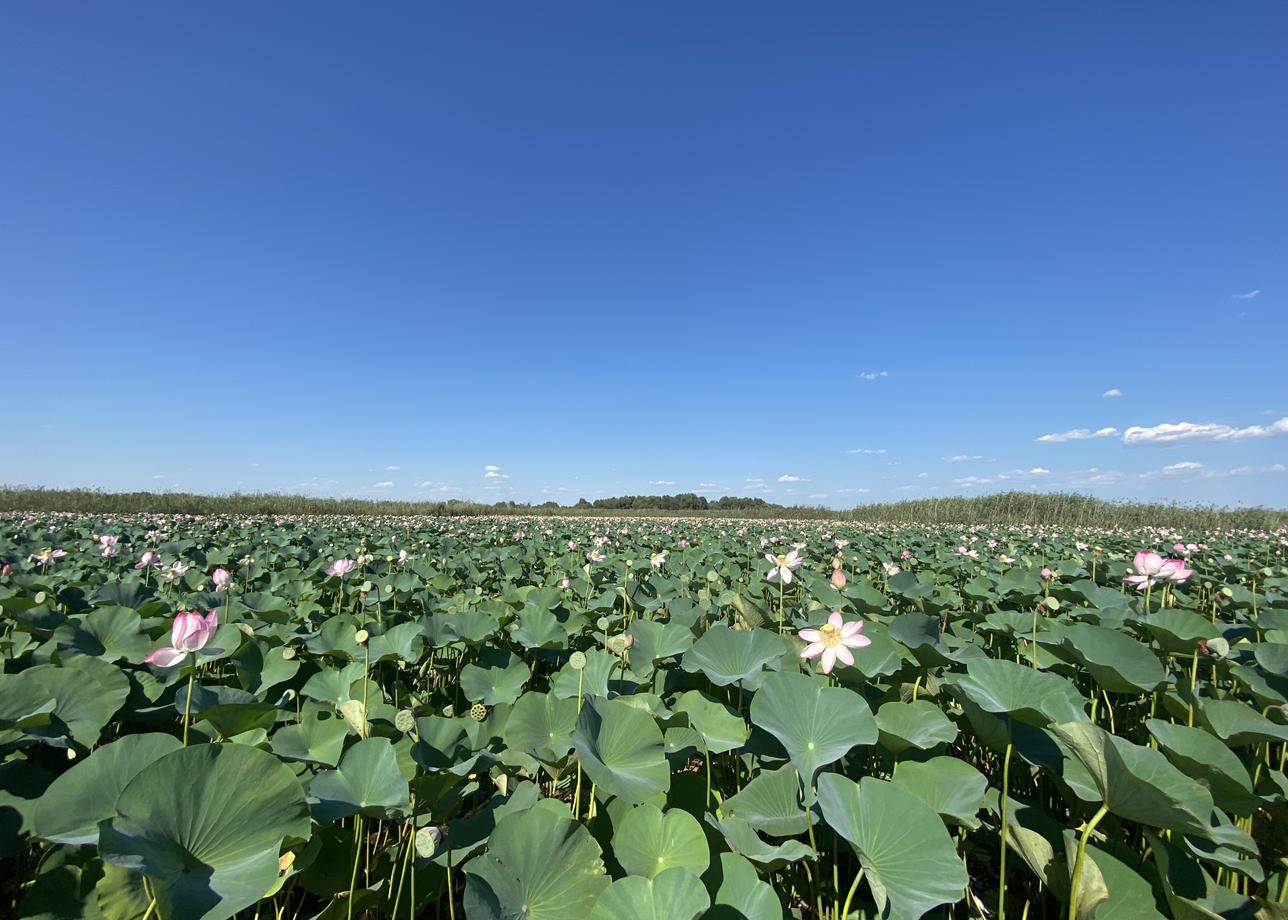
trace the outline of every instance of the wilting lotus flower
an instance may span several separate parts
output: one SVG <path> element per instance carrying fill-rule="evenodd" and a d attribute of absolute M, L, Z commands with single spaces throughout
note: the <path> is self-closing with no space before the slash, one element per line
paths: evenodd
<path fill-rule="evenodd" d="M 338 576 L 342 578 L 353 571 L 356 567 L 355 560 L 348 558 L 342 558 L 335 561 L 324 570 L 325 574 L 332 576 Z"/>
<path fill-rule="evenodd" d="M 165 583 L 170 583 L 183 576 L 188 571 L 189 566 L 180 561 L 176 561 L 165 568 L 163 575 Z"/>
<path fill-rule="evenodd" d="M 666 551 L 650 554 L 650 564 L 655 569 L 659 569 L 667 562 L 667 553 Z"/>
<path fill-rule="evenodd" d="M 1151 586 L 1155 583 L 1163 568 L 1164 560 L 1155 552 L 1142 550 L 1136 554 L 1133 560 L 1134 574 L 1125 577 L 1124 581 L 1129 584 L 1135 585 L 1138 591 L 1142 591 Z"/>
<path fill-rule="evenodd" d="M 600 549 L 596 548 L 586 554 L 586 557 L 589 562 L 596 563 L 603 562 L 606 558 L 605 554 Z"/>
<path fill-rule="evenodd" d="M 798 630 L 799 637 L 810 644 L 801 652 L 801 659 L 810 659 L 821 656 L 822 673 L 829 674 L 838 659 L 848 666 L 855 664 L 850 648 L 861 648 L 871 644 L 871 639 L 860 634 L 864 624 L 861 620 L 845 622 L 840 612 L 833 611 L 830 615 L 827 623 L 818 629 L 810 628 Z"/>
<path fill-rule="evenodd" d="M 1163 562 L 1158 574 L 1161 578 L 1165 578 L 1175 584 L 1182 584 L 1194 574 L 1193 570 L 1186 567 L 1184 560 L 1178 559 L 1168 559 Z"/>
<path fill-rule="evenodd" d="M 772 567 L 767 576 L 767 580 L 772 580 L 776 577 L 780 577 L 783 584 L 790 584 L 793 578 L 792 571 L 802 565 L 804 561 L 800 556 L 798 550 L 794 549 L 785 555 L 778 555 L 766 554 L 765 559 L 770 562 Z"/>
<path fill-rule="evenodd" d="M 139 562 L 134 565 L 134 569 L 142 569 L 160 565 L 160 555 L 152 551 L 145 551 L 141 556 Z"/>
<path fill-rule="evenodd" d="M 198 612 L 183 612 L 176 615 L 172 627 L 171 638 L 172 646 L 158 649 L 145 658 L 145 662 L 164 668 L 175 666 L 188 656 L 206 648 L 218 626 L 217 610 L 212 610 L 204 617 Z M 206 654 L 217 654 L 223 650 L 217 649 L 209 649 Z"/>
<path fill-rule="evenodd" d="M 215 592 L 226 592 L 233 582 L 233 575 L 227 570 L 221 567 L 215 570 L 212 575 L 212 579 Z"/>
<path fill-rule="evenodd" d="M 830 577 L 831 584 L 839 590 L 844 588 L 847 582 L 846 576 L 841 568 L 834 568 Z"/>
<path fill-rule="evenodd" d="M 884 572 L 887 577 L 892 577 L 901 573 L 901 567 L 892 562 L 884 562 L 882 564 Z"/>

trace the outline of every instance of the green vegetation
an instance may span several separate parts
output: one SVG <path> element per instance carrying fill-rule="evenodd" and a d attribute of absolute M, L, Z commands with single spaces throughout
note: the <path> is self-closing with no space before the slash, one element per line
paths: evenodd
<path fill-rule="evenodd" d="M 109 492 L 87 489 L 0 488 L 0 511 L 99 514 L 158 513 L 162 514 L 446 516 L 519 515 L 613 516 L 625 511 L 634 516 L 678 516 L 805 520 L 836 520 L 914 524 L 1011 524 L 1016 525 L 1126 527 L 1166 526 L 1195 530 L 1230 528 L 1270 530 L 1288 525 L 1288 511 L 1255 507 L 1233 509 L 1210 506 L 1108 501 L 1074 493 L 1007 492 L 975 497 L 950 497 L 866 504 L 844 511 L 819 507 L 775 505 L 758 498 L 726 497 L 712 501 L 692 493 L 658 496 L 630 496 L 580 501 L 571 507 L 549 502 L 535 505 L 508 501 L 486 504 L 462 501 L 401 501 L 349 498 L 337 499 L 270 493 L 211 495 L 177 492 Z"/>

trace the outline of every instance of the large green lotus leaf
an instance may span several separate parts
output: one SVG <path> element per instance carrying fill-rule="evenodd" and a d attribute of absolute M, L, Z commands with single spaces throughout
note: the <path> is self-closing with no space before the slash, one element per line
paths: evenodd
<path fill-rule="evenodd" d="M 380 634 L 371 636 L 367 644 L 369 662 L 373 664 L 386 659 L 398 659 L 412 663 L 419 661 L 423 643 L 420 622 L 407 622 L 392 627 Z"/>
<path fill-rule="evenodd" d="M 976 659 L 968 664 L 966 673 L 945 675 L 943 681 L 986 712 L 1007 715 L 1014 720 L 1037 725 L 1085 719 L 1084 700 L 1072 684 L 1056 675 L 1003 659 Z"/>
<path fill-rule="evenodd" d="M 978 813 L 984 805 L 988 786 L 987 778 L 970 764 L 953 757 L 941 756 L 924 762 L 908 761 L 900 762 L 892 778 L 893 783 L 921 800 L 947 821 L 973 829 L 979 826 Z"/>
<path fill-rule="evenodd" d="M 1064 627 L 1060 632 L 1065 650 L 1084 666 L 1099 686 L 1108 691 L 1133 694 L 1154 689 L 1166 680 L 1166 671 L 1156 655 L 1144 644 L 1116 630 L 1084 623 L 1077 623 Z"/>
<path fill-rule="evenodd" d="M 928 750 L 940 744 L 949 744 L 956 738 L 958 730 L 937 705 L 924 699 L 911 702 L 894 701 L 883 704 L 875 715 L 881 746 L 895 755 L 912 748 Z"/>
<path fill-rule="evenodd" d="M 67 660 L 62 666 L 39 665 L 12 675 L 0 675 L 0 695 L 5 698 L 4 709 L 25 709 L 30 702 L 33 712 L 41 710 L 52 700 L 49 723 L 33 732 L 36 737 L 52 742 L 64 733 L 81 746 L 92 747 L 97 743 L 102 730 L 129 696 L 130 681 L 121 670 L 112 664 L 90 656 L 77 656 Z M 0 745 L 28 733 L 14 728 L 15 737 L 10 738 L 11 732 L 0 731 Z"/>
<path fill-rule="evenodd" d="M 37 813 L 42 802 L 42 796 L 54 778 L 45 770 L 31 761 L 14 759 L 0 764 L 0 859 L 6 859 L 16 853 L 26 845 L 25 836 L 33 830 Z"/>
<path fill-rule="evenodd" d="M 582 697 L 596 696 L 607 697 L 610 677 L 620 668 L 620 661 L 615 655 L 600 649 L 591 649 L 585 652 L 586 662 L 585 667 L 579 670 L 567 665 L 560 669 L 551 682 L 550 693 L 560 698 L 576 698 L 580 692 Z"/>
<path fill-rule="evenodd" d="M 464 775 L 470 772 L 478 759 L 481 746 L 479 739 L 479 724 L 468 718 L 450 718 L 438 716 L 425 716 L 416 719 L 418 739 L 412 750 L 414 760 L 429 772 L 448 771 L 457 775 Z"/>
<path fill-rule="evenodd" d="M 857 673 L 868 679 L 874 679 L 896 673 L 903 666 L 902 649 L 890 636 L 885 626 L 869 620 L 864 622 L 863 635 L 870 640 L 870 644 L 861 648 L 850 649 L 855 661 L 853 668 L 842 667 L 836 672 L 842 681 L 850 681 Z"/>
<path fill-rule="evenodd" d="M 807 832 L 807 818 L 801 799 L 801 783 L 795 767 L 789 764 L 775 770 L 761 770 L 736 794 L 724 800 L 721 806 L 721 816 L 741 818 L 758 831 L 775 836 L 792 836 Z"/>
<path fill-rule="evenodd" d="M 260 693 L 291 679 L 298 673 L 302 662 L 294 655 L 286 657 L 288 647 L 284 645 L 271 647 L 265 646 L 262 641 L 244 643 L 231 660 L 237 674 L 240 687 L 252 693 Z"/>
<path fill-rule="evenodd" d="M 635 619 L 627 631 L 634 638 L 629 653 L 630 668 L 637 673 L 646 675 L 651 672 L 656 661 L 669 658 L 686 653 L 694 643 L 694 635 L 688 627 L 681 623 L 672 621 L 664 623 L 645 619 Z"/>
<path fill-rule="evenodd" d="M 889 782 L 866 776 L 859 785 L 839 774 L 827 773 L 818 778 L 819 803 L 827 823 L 851 844 L 866 872 L 865 877 L 883 920 L 915 920 L 939 905 L 960 901 L 970 880 L 947 830 L 937 813 L 915 796 Z"/>
<path fill-rule="evenodd" d="M 543 762 L 553 763 L 563 758 L 572 748 L 571 734 L 578 718 L 578 704 L 575 698 L 560 699 L 551 694 L 529 691 L 522 696 L 515 705 L 501 735 L 508 748 L 527 752 Z"/>
<path fill-rule="evenodd" d="M 468 700 L 490 706 L 506 703 L 512 704 L 518 700 L 531 675 L 529 668 L 519 657 L 506 649 L 497 647 L 487 647 L 480 650 L 477 663 L 466 664 L 461 670 L 459 679 L 462 692 Z"/>
<path fill-rule="evenodd" d="M 724 686 L 752 678 L 768 663 L 782 656 L 786 647 L 781 637 L 764 629 L 734 630 L 723 624 L 715 624 L 704 633 L 683 656 L 681 665 L 684 670 L 693 673 L 701 672 L 715 685 Z"/>
<path fill-rule="evenodd" d="M 710 861 L 708 845 L 704 832 L 696 819 L 685 811 L 674 809 L 664 812 L 655 805 L 647 803 L 635 807 L 614 823 L 612 852 L 628 874 L 652 878 L 671 868 L 682 867 L 699 876 L 706 871 Z"/>
<path fill-rule="evenodd" d="M 486 851 L 466 864 L 467 881 L 465 907 L 469 920 L 563 920 L 588 914 L 609 883 L 597 843 L 586 828 L 574 819 L 565 805 L 546 798 L 526 810 L 503 817 L 491 832 Z"/>
<path fill-rule="evenodd" d="M 299 722 L 279 728 L 272 736 L 270 742 L 273 752 L 283 759 L 313 762 L 329 766 L 337 766 L 349 730 L 346 721 L 332 710 L 322 709 L 310 704 L 303 711 Z"/>
<path fill-rule="evenodd" d="M 613 795 L 635 805 L 670 789 L 670 775 L 662 733 L 653 715 L 617 700 L 590 698 L 585 701 L 571 739 L 583 769 L 595 784 L 601 796 Z"/>
<path fill-rule="evenodd" d="M 93 893 L 101 920 L 140 920 L 146 913 L 152 899 L 144 885 L 144 876 L 111 864 L 101 863 L 102 875 L 95 884 Z M 93 916 L 87 911 L 86 916 Z"/>
<path fill-rule="evenodd" d="M 122 659 L 140 662 L 153 650 L 154 644 L 148 635 L 141 631 L 141 618 L 135 609 L 119 606 L 109 606 L 94 609 L 86 615 L 74 617 L 54 631 L 53 637 L 65 657 L 76 655 L 90 655 L 110 662 Z"/>
<path fill-rule="evenodd" d="M 1257 902 L 1238 894 L 1226 886 L 1217 884 L 1201 866 L 1178 847 L 1146 830 L 1144 836 L 1152 851 L 1158 869 L 1161 884 L 1173 917 L 1177 920 L 1220 920 L 1224 918 L 1254 918 L 1258 920 L 1282 920 L 1284 913 L 1268 903 L 1262 901 L 1263 910 L 1259 911 Z"/>
<path fill-rule="evenodd" d="M 1239 746 L 1265 741 L 1275 743 L 1288 741 L 1288 726 L 1272 722 L 1259 712 L 1245 703 L 1231 699 L 1203 699 L 1199 707 L 1199 719 L 1216 736 L 1231 746 Z"/>
<path fill-rule="evenodd" d="M 1219 634 L 1217 627 L 1208 619 L 1190 610 L 1170 608 L 1152 612 L 1147 616 L 1139 618 L 1139 622 L 1155 641 L 1167 652 L 1177 654 L 1188 654 L 1195 652 L 1198 642 L 1216 638 Z"/>
<path fill-rule="evenodd" d="M 318 773 L 308 787 L 313 815 L 321 825 L 359 813 L 378 819 L 407 814 L 409 807 L 409 792 L 408 783 L 399 768 L 394 748 L 386 738 L 378 737 L 358 741 L 344 752 L 337 769 Z"/>
<path fill-rule="evenodd" d="M 782 920 L 784 915 L 782 905 L 771 886 L 760 879 L 753 864 L 744 857 L 734 853 L 720 853 L 719 863 L 713 865 L 707 876 L 708 887 L 716 890 L 712 908 L 705 916 L 709 920 Z"/>
<path fill-rule="evenodd" d="M 181 747 L 181 741 L 172 735 L 154 733 L 127 736 L 97 749 L 87 758 L 57 778 L 42 797 L 35 814 L 35 834 L 56 843 L 79 845 L 92 844 L 98 840 L 98 823 L 115 814 L 114 806 L 119 795 L 139 772 L 153 762 Z"/>
<path fill-rule="evenodd" d="M 330 703 L 338 706 L 352 698 L 352 687 L 356 682 L 360 686 L 365 671 L 361 661 L 351 662 L 339 668 L 330 667 L 324 668 L 311 676 L 305 683 L 300 692 L 304 698 Z"/>
<path fill-rule="evenodd" d="M 810 847 L 798 840 L 788 839 L 778 846 L 766 842 L 743 818 L 731 816 L 720 819 L 707 813 L 706 822 L 720 832 L 731 850 L 759 865 L 768 872 L 773 872 L 790 863 L 814 857 Z"/>
<path fill-rule="evenodd" d="M 590 915 L 590 920 L 695 920 L 703 915 L 710 904 L 709 895 L 699 879 L 688 870 L 681 868 L 671 868 L 652 878 L 632 876 L 615 881 L 599 897 Z"/>
<path fill-rule="evenodd" d="M 1115 815 L 1151 827 L 1164 827 L 1204 837 L 1211 837 L 1209 821 L 1214 805 L 1212 796 L 1206 788 L 1181 772 L 1159 751 L 1138 745 L 1108 733 L 1092 723 L 1079 721 L 1052 725 L 1048 731 L 1061 740 L 1090 773 L 1103 801 Z"/>
<path fill-rule="evenodd" d="M 1252 814 L 1261 804 L 1260 798 L 1254 794 L 1250 777 L 1241 760 L 1221 741 L 1208 732 L 1201 729 L 1150 719 L 1144 724 L 1158 742 L 1163 753 L 1182 772 L 1207 786 L 1218 806 L 1236 815 L 1245 816 Z"/>
<path fill-rule="evenodd" d="M 527 607 L 519 613 L 516 627 L 510 632 L 512 639 L 526 648 L 559 648 L 566 644 L 569 633 L 550 610 L 538 607 Z"/>
<path fill-rule="evenodd" d="M 827 686 L 817 678 L 799 673 L 781 672 L 769 675 L 751 702 L 752 722 L 774 735 L 787 751 L 804 784 L 806 805 L 814 802 L 813 780 L 818 769 L 839 759 L 855 746 L 874 744 L 878 737 L 876 722 L 865 700 L 859 694 L 844 688 Z"/>
<path fill-rule="evenodd" d="M 951 664 L 952 660 L 948 649 L 942 641 L 939 618 L 921 613 L 906 613 L 895 617 L 886 623 L 889 636 L 910 650 L 919 663 L 928 667 L 936 667 Z M 894 578 L 901 579 L 905 576 L 912 576 L 911 584 L 916 582 L 916 576 L 908 572 L 904 572 Z M 918 584 L 918 589 L 925 587 Z"/>
<path fill-rule="evenodd" d="M 100 826 L 99 852 L 106 862 L 149 875 L 161 915 L 168 920 L 225 920 L 261 899 L 278 879 L 278 858 L 284 837 L 309 838 L 312 829 L 304 791 L 290 769 L 269 753 L 244 745 L 220 744 L 186 747 L 161 757 L 140 771 L 118 797 L 115 816 Z"/>
<path fill-rule="evenodd" d="M 749 730 L 742 716 L 734 712 L 726 706 L 710 699 L 697 690 L 690 690 L 681 695 L 673 706 L 674 712 L 686 714 L 690 724 L 700 736 L 708 752 L 717 754 L 741 748 L 748 738 Z"/>

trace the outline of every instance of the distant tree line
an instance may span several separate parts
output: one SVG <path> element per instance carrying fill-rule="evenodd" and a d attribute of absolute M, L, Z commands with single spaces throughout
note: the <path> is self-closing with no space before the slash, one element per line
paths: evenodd
<path fill-rule="evenodd" d="M 760 498 L 727 496 L 712 501 L 698 494 L 687 492 L 673 495 L 633 495 L 605 498 L 590 502 L 583 498 L 573 507 L 580 509 L 617 510 L 627 511 L 642 510 L 678 511 L 765 510 L 782 509 L 784 506 L 769 503 Z"/>

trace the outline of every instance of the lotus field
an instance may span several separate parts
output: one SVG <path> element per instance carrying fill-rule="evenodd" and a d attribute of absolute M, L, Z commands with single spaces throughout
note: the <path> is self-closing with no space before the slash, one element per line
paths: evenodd
<path fill-rule="evenodd" d="M 1124 919 L 1288 916 L 1288 577 L 1285 533 L 872 526 L 840 522 L 553 518 L 115 517 L 32 514 L 0 518 L 0 916 L 148 920 L 441 917 L 606 920 L 713 918 L 971 917 Z"/>

